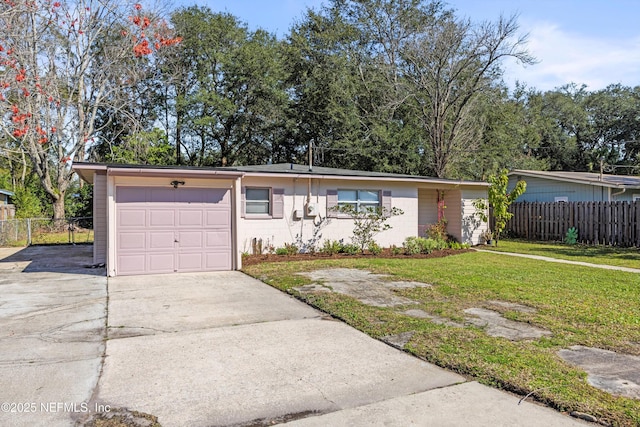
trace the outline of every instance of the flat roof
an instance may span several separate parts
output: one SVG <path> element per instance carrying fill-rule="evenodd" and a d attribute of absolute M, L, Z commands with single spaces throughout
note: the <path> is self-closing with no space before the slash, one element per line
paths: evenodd
<path fill-rule="evenodd" d="M 640 177 L 636 176 L 603 174 L 588 172 L 543 171 L 523 170 L 513 170 L 507 175 L 512 176 L 517 175 L 535 177 L 554 180 L 598 186 L 614 188 L 623 188 L 640 189 Z"/>

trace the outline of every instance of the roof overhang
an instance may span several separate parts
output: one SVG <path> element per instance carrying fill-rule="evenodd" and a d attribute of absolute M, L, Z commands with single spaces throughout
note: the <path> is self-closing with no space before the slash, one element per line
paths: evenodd
<path fill-rule="evenodd" d="M 249 172 L 248 171 L 243 174 L 249 177 L 303 179 L 339 180 L 344 181 L 374 181 L 378 182 L 415 183 L 418 187 L 423 186 L 432 188 L 435 186 L 439 188 L 457 188 L 461 186 L 478 187 L 485 188 L 491 185 L 485 182 L 460 181 L 430 178 L 426 177 L 414 177 L 400 176 L 396 177 L 388 176 L 383 177 L 377 176 L 349 175 L 322 174 L 306 173 L 297 174 L 293 173 Z"/>
<path fill-rule="evenodd" d="M 464 187 L 471 188 L 486 188 L 490 186 L 487 182 L 465 181 L 460 181 L 426 177 L 401 175 L 371 176 L 359 174 L 333 174 L 306 172 L 302 173 L 267 172 L 261 171 L 242 171 L 231 168 L 200 168 L 178 167 L 161 167 L 142 165 L 117 165 L 77 162 L 72 165 L 72 169 L 86 182 L 93 183 L 95 174 L 105 174 L 111 176 L 144 177 L 158 177 L 175 178 L 186 177 L 212 179 L 236 179 L 242 177 L 301 179 L 312 179 L 350 181 L 362 181 L 400 183 L 410 183 L 419 188 L 426 188 L 449 189 Z"/>
<path fill-rule="evenodd" d="M 72 167 L 84 181 L 92 184 L 95 174 L 105 174 L 111 176 L 142 177 L 159 177 L 174 178 L 185 177 L 209 179 L 236 179 L 245 175 L 243 172 L 215 169 L 205 169 L 170 167 L 150 167 L 142 166 L 110 165 L 87 163 L 74 163 Z"/>
<path fill-rule="evenodd" d="M 575 178 L 558 175 L 554 175 L 546 173 L 537 173 L 537 171 L 519 170 L 514 170 L 508 173 L 508 176 L 526 176 L 557 181 L 581 184 L 616 189 L 640 189 L 640 185 L 626 184 L 620 184 L 603 181 L 588 179 Z"/>

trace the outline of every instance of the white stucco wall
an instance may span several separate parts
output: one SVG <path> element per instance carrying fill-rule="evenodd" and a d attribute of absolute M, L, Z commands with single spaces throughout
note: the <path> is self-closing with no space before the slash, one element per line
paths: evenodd
<path fill-rule="evenodd" d="M 313 218 L 305 216 L 298 220 L 293 213 L 297 210 L 304 211 L 309 185 L 309 178 L 270 178 L 245 176 L 242 180 L 242 187 L 262 187 L 281 188 L 285 190 L 284 201 L 284 219 L 256 218 L 247 217 L 239 219 L 238 232 L 239 251 L 244 252 L 251 252 L 251 239 L 262 239 L 264 248 L 271 244 L 276 248 L 282 246 L 286 243 L 309 242 L 314 236 L 315 232 L 322 236 L 316 240 L 319 246 L 326 240 L 343 240 L 348 243 L 353 233 L 353 221 L 348 218 L 328 218 L 326 196 L 328 189 L 390 190 L 392 194 L 392 206 L 403 210 L 405 214 L 390 218 L 388 222 L 392 228 L 377 235 L 374 239 L 382 246 L 401 245 L 406 237 L 418 235 L 418 192 L 415 186 L 398 183 L 385 183 L 355 180 L 311 179 L 311 202 L 317 204 L 319 215 Z"/>

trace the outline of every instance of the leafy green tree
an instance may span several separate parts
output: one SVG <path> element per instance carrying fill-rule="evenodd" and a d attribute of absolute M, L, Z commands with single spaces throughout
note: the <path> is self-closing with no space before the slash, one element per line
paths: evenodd
<path fill-rule="evenodd" d="M 44 209 L 41 201 L 37 194 L 36 189 L 28 187 L 19 187 L 15 189 L 12 199 L 16 209 L 15 217 L 19 218 L 41 218 L 43 215 Z"/>
<path fill-rule="evenodd" d="M 171 20 L 182 40 L 181 44 L 166 50 L 161 62 L 161 79 L 174 89 L 166 95 L 174 98 L 159 104 L 168 133 L 175 129 L 168 141 L 173 141 L 180 153 L 179 160 L 195 166 L 262 163 L 271 159 L 276 143 L 282 138 L 281 130 L 285 123 L 284 115 L 288 101 L 284 85 L 285 76 L 283 68 L 281 45 L 273 35 L 261 30 L 249 31 L 246 25 L 230 14 L 212 12 L 209 8 L 193 6 L 173 12 Z"/>
<path fill-rule="evenodd" d="M 495 223 L 494 228 L 494 236 L 497 247 L 501 232 L 504 230 L 508 221 L 512 218 L 513 214 L 508 211 L 509 206 L 526 191 L 526 182 L 522 180 L 518 181 L 510 193 L 508 190 L 508 170 L 504 169 L 497 175 L 491 175 L 488 180 L 490 184 L 488 192 L 488 206 L 485 199 L 478 199 L 473 202 L 477 214 L 483 222 L 488 222 L 488 218 L 487 214 L 490 206 L 492 209 L 492 214 Z"/>

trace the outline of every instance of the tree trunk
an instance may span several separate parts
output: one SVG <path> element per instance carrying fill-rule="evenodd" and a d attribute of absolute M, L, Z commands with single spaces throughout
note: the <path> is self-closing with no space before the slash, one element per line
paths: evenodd
<path fill-rule="evenodd" d="M 65 201 L 64 194 L 63 194 L 58 197 L 58 198 L 53 200 L 53 214 L 54 212 L 53 219 L 56 220 L 61 220 L 65 219 Z"/>

